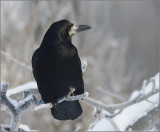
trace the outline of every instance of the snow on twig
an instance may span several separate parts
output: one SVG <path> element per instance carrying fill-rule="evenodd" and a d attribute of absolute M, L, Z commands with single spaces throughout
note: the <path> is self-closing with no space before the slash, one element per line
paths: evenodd
<path fill-rule="evenodd" d="M 1 85 L 1 99 L 0 97 L 1 104 L 5 105 L 9 110 L 12 116 L 9 128 L 5 127 L 1 127 L 4 129 L 11 131 L 17 131 L 19 127 L 21 118 L 21 112 L 22 112 L 28 108 L 29 106 L 33 104 L 34 105 L 40 105 L 38 104 L 42 102 L 37 100 L 36 99 L 33 95 L 29 95 L 22 100 L 21 99 L 18 103 L 17 101 L 10 98 L 11 97 L 6 96 L 7 88 L 8 88 L 8 84 L 4 82 L 2 82 Z"/>
<path fill-rule="evenodd" d="M 128 100 L 120 104 L 112 104 L 108 105 L 96 100 L 86 96 L 87 93 L 85 93 L 81 95 L 73 96 L 69 96 L 69 98 L 66 96 L 58 100 L 58 104 L 59 103 L 65 100 L 68 101 L 75 100 L 79 100 L 83 99 L 82 101 L 88 104 L 101 110 L 112 111 L 114 112 L 115 110 L 120 109 L 122 110 L 123 109 L 131 105 L 147 99 L 151 96 L 157 93 L 158 93 L 158 89 L 154 88 L 156 89 L 149 92 L 146 94 L 145 94 L 141 92 L 140 93 L 140 94 L 133 99 Z M 35 111 L 40 109 L 43 108 L 51 108 L 53 105 L 50 103 L 46 104 L 42 103 L 38 105 L 37 104 L 34 108 Z M 25 87 L 28 86 L 27 90 L 31 89 L 30 90 L 34 89 L 35 91 L 37 88 L 35 84 L 33 88 L 32 85 L 29 85 L 25 84 L 25 85 L 21 85 L 23 86 L 22 88 L 23 90 L 20 90 L 20 86 L 19 89 L 18 87 L 19 91 L 23 91 L 25 86 Z M 8 92 L 11 93 L 7 95 L 10 95 L 14 94 L 16 93 Z M 36 92 L 38 93 L 38 89 Z M 108 116 L 112 116 L 114 115 L 110 115 Z M 143 91 L 145 90 L 143 89 L 142 89 Z M 16 87 L 15 89 L 17 89 Z"/>
<path fill-rule="evenodd" d="M 86 60 L 84 60 L 86 59 L 82 60 L 81 68 L 83 73 L 86 71 L 88 65 Z"/>
<path fill-rule="evenodd" d="M 73 96 L 69 96 L 76 90 L 74 89 L 75 90 L 70 89 L 70 91 L 68 95 L 61 98 L 57 101 L 58 104 L 64 101 L 68 101 L 81 100 L 87 97 L 89 94 L 90 93 L 86 92 L 84 94 Z M 48 103 L 46 104 L 42 104 L 33 108 L 34 111 L 36 111 L 43 108 L 51 108 L 55 105 L 57 104 Z"/>
<path fill-rule="evenodd" d="M 3 129 L 11 131 L 17 131 L 19 127 L 21 118 L 21 113 L 27 109 L 32 105 L 36 106 L 38 106 L 34 108 L 34 110 L 38 110 L 39 109 L 49 107 L 50 109 L 53 105 L 51 103 L 49 104 L 44 104 L 43 100 L 37 100 L 33 94 L 32 93 L 31 95 L 29 90 L 25 91 L 23 91 L 24 93 L 24 99 L 17 102 L 17 101 L 12 99 L 8 96 L 6 94 L 8 86 L 8 84 L 4 82 L 2 82 L 1 85 L 1 104 L 5 105 L 9 110 L 12 116 L 11 121 L 9 127 L 4 125 L 2 128 Z M 71 89 L 68 95 L 58 100 L 58 103 L 60 103 L 64 101 L 68 101 L 79 100 L 84 98 L 89 95 L 86 91 L 84 94 L 83 94 L 75 96 L 70 96 L 70 94 L 74 92 L 76 90 L 72 88 Z M 12 92 L 8 95 L 16 94 L 13 92 L 12 94 Z M 18 89 L 20 89 L 19 87 Z M 21 89 L 20 91 L 22 91 Z M 22 88 L 23 90 L 23 87 Z M 38 93 L 38 90 L 37 91 Z"/>
<path fill-rule="evenodd" d="M 107 105 L 99 101 L 97 101 L 93 99 L 88 97 L 84 98 L 84 100 L 81 100 L 84 102 L 95 107 L 95 106 L 100 109 L 102 110 L 111 111 L 115 111 L 117 109 L 123 109 L 129 106 L 139 102 L 145 100 L 150 97 L 157 93 L 158 93 L 159 90 L 157 89 L 154 90 L 156 91 L 152 91 L 147 94 L 143 96 L 139 95 L 135 98 L 132 100 L 128 100 L 122 103 L 118 104 L 113 104 Z"/>
<path fill-rule="evenodd" d="M 144 84 L 141 90 L 133 92 L 129 100 L 117 105 L 115 108 L 120 108 L 122 111 L 113 117 L 111 118 L 104 116 L 100 120 L 96 121 L 90 125 L 89 130 L 96 131 L 102 130 L 105 131 L 118 131 L 135 130 L 149 130 L 148 127 L 154 124 L 155 121 L 159 120 L 159 118 L 158 116 L 160 104 L 159 103 L 159 73 L 153 78 L 152 82 L 150 79 L 150 81 L 146 86 L 146 81 Z M 107 125 L 109 126 L 101 128 L 103 127 L 101 125 L 102 123 Z M 148 102 L 147 99 L 151 101 L 152 102 Z M 114 105 L 109 105 L 111 106 L 115 106 L 116 104 Z M 106 111 L 102 111 L 103 114 Z M 109 124 L 111 123 L 112 125 Z"/>
<path fill-rule="evenodd" d="M 37 87 L 37 86 L 36 82 L 30 82 L 28 83 L 27 83 L 23 85 L 17 86 L 19 87 L 12 88 L 8 90 L 7 91 L 6 96 L 9 96 L 24 92 L 25 91 L 29 90 L 30 93 L 34 94 L 38 94 Z"/>

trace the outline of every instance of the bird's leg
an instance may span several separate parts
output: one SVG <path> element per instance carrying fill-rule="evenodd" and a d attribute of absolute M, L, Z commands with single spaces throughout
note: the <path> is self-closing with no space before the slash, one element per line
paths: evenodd
<path fill-rule="evenodd" d="M 55 101 L 52 103 L 54 108 L 55 108 L 56 110 L 59 105 L 58 101 Z"/>
<path fill-rule="evenodd" d="M 70 88 L 70 90 L 66 97 L 70 97 L 72 93 L 73 94 L 74 94 L 75 88 Z"/>

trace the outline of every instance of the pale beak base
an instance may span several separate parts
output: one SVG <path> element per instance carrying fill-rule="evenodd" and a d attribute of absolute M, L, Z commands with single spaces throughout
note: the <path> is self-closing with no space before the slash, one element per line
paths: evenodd
<path fill-rule="evenodd" d="M 91 28 L 92 27 L 87 25 L 83 25 L 75 26 L 73 25 L 71 28 L 70 32 L 69 30 L 69 35 L 71 36 L 75 34 L 76 33 L 87 30 Z"/>

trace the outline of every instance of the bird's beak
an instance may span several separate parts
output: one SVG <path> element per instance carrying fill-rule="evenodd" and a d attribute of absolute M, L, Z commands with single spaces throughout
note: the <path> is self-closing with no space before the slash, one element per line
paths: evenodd
<path fill-rule="evenodd" d="M 77 29 L 77 32 L 79 32 L 87 30 L 91 28 L 91 26 L 85 25 L 79 25 Z"/>
<path fill-rule="evenodd" d="M 75 26 L 73 25 L 71 28 L 70 32 L 69 30 L 69 35 L 71 36 L 75 34 L 76 33 L 87 30 L 91 28 L 92 27 L 87 25 L 83 25 Z"/>

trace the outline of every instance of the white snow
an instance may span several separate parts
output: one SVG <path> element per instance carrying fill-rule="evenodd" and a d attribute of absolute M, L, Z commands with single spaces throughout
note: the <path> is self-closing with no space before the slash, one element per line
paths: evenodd
<path fill-rule="evenodd" d="M 7 91 L 6 95 L 9 96 L 19 93 L 23 92 L 25 90 L 33 89 L 37 89 L 37 85 L 36 82 L 31 82 L 27 83 L 23 85 L 17 86 L 19 87 L 12 88 Z"/>
<path fill-rule="evenodd" d="M 7 97 L 10 103 L 13 104 L 14 107 L 18 106 L 17 105 L 17 101 L 13 99 L 12 99 L 9 97 Z"/>
<path fill-rule="evenodd" d="M 27 132 L 28 131 L 39 131 L 37 130 L 31 130 L 28 126 L 24 124 L 20 124 L 19 126 L 19 130 L 20 129 Z"/>
<path fill-rule="evenodd" d="M 112 119 L 103 118 L 99 120 L 99 121 L 94 124 L 92 128 L 89 128 L 90 131 L 114 131 L 117 127 L 119 131 L 125 131 L 126 129 L 129 125 L 133 125 L 136 121 L 146 115 L 147 115 L 147 113 L 153 109 L 158 106 L 158 104 L 154 104 L 146 101 L 141 101 L 143 102 L 137 103 L 126 108 L 119 114 Z M 152 102 L 159 102 L 159 93 L 157 93 L 149 98 L 148 100 Z M 144 94 L 145 92 L 145 94 L 153 90 L 153 83 L 151 82 L 146 86 Z M 155 88 L 158 88 L 159 90 L 159 73 L 152 79 L 155 79 Z M 135 91 L 131 96 L 129 100 L 130 100 L 136 97 L 141 91 Z"/>
<path fill-rule="evenodd" d="M 125 131 L 125 130 L 129 125 L 133 125 L 137 120 L 146 115 L 147 115 L 147 113 L 159 105 L 157 104 L 154 104 L 146 101 L 142 101 L 142 102 L 135 104 L 129 107 L 128 107 L 121 112 L 122 113 L 113 118 L 113 121 L 117 124 L 117 128 L 118 127 L 120 131 Z M 159 101 L 159 93 L 158 93 L 154 95 L 149 98 L 150 101 L 152 102 L 156 102 L 158 103 Z M 151 91 L 152 89 L 152 82 L 150 82 L 146 87 L 145 89 L 145 93 L 147 93 Z M 156 88 L 159 88 L 159 72 L 154 78 L 155 80 Z M 136 91 L 137 92 L 133 92 L 133 95 L 132 93 L 131 98 L 134 98 L 134 96 L 137 96 L 138 92 Z"/>
<path fill-rule="evenodd" d="M 34 99 L 33 98 L 33 97 L 34 96 L 31 95 L 27 96 L 24 100 L 20 100 L 16 106 L 15 108 L 17 109 L 18 107 L 23 105 L 30 100 Z"/>
<path fill-rule="evenodd" d="M 83 74 L 86 70 L 88 65 L 87 63 L 87 60 L 83 58 L 81 61 L 82 62 L 81 67 Z"/>
<path fill-rule="evenodd" d="M 25 131 L 30 131 L 30 129 L 27 125 L 23 124 L 21 124 L 20 123 L 19 128 Z"/>
<path fill-rule="evenodd" d="M 97 122 L 95 126 L 91 129 L 87 130 L 90 131 L 116 131 L 117 130 L 113 124 L 106 118 L 102 118 L 101 120 Z"/>

